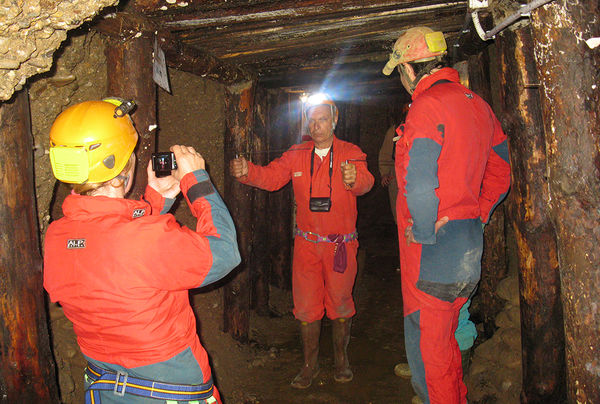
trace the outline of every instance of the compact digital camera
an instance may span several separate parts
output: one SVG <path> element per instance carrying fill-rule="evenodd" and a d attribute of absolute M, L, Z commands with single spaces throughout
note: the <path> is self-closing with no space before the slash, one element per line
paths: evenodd
<path fill-rule="evenodd" d="M 177 169 L 177 165 L 174 153 L 172 152 L 159 152 L 152 154 L 152 168 L 155 173 L 156 177 L 163 177 L 171 175 L 171 170 Z"/>
<path fill-rule="evenodd" d="M 329 212 L 331 207 L 331 198 L 329 197 L 310 197 L 309 204 L 310 211 L 317 212 Z"/>

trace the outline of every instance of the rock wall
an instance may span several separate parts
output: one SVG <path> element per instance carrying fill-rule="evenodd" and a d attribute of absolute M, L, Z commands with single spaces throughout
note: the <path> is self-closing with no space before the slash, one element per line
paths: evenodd
<path fill-rule="evenodd" d="M 43 235 L 51 219 L 51 203 L 57 183 L 52 174 L 48 155 L 49 141 L 49 130 L 55 118 L 68 106 L 87 100 L 99 99 L 105 96 L 107 79 L 106 64 L 104 53 L 105 43 L 102 37 L 93 31 L 84 30 L 70 33 L 68 39 L 57 53 L 56 61 L 52 71 L 39 76 L 32 80 L 29 91 L 34 149 L 36 193 L 38 204 L 38 215 L 40 230 Z"/>
<path fill-rule="evenodd" d="M 10 99 L 14 91 L 19 91 L 29 77 L 50 70 L 53 60 L 53 54 L 67 37 L 67 31 L 76 28 L 94 16 L 104 7 L 116 4 L 118 0 L 45 1 L 44 1 L 3 1 L 0 7 L 0 101 Z"/>
<path fill-rule="evenodd" d="M 192 146 L 205 157 L 208 171 L 214 184 L 222 195 L 224 183 L 224 140 L 223 136 L 225 128 L 224 113 L 224 88 L 221 84 L 187 73 L 173 69 L 169 73 L 171 94 L 158 88 L 158 136 L 157 143 L 159 150 L 166 151 L 172 144 L 183 144 Z"/>

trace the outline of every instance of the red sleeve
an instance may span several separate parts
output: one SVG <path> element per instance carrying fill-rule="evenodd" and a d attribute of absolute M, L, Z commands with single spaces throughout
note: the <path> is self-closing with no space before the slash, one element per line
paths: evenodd
<path fill-rule="evenodd" d="M 292 163 L 295 155 L 302 152 L 294 149 L 290 149 L 281 156 L 265 166 L 261 166 L 248 162 L 248 176 L 238 179 L 240 182 L 269 191 L 274 191 L 280 189 L 291 180 L 292 168 Z"/>
<path fill-rule="evenodd" d="M 164 220 L 148 237 L 156 239 L 150 245 L 161 246 L 149 252 L 150 257 L 144 257 L 145 262 L 154 262 L 158 265 L 151 274 L 157 288 L 171 290 L 184 290 L 207 285 L 221 279 L 240 263 L 241 259 L 238 249 L 235 227 L 228 210 L 204 170 L 198 170 L 183 177 L 180 186 L 193 214 L 197 219 L 195 231 L 179 225 L 171 214 L 163 216 Z"/>
<path fill-rule="evenodd" d="M 147 186 L 144 195 L 142 199 L 150 205 L 152 215 L 158 215 L 167 213 L 171 208 L 175 200 L 176 199 L 167 199 L 163 197 L 160 193 L 149 186 Z"/>

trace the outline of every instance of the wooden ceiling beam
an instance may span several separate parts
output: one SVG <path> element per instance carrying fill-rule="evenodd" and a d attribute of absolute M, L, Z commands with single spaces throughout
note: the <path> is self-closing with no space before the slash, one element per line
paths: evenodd
<path fill-rule="evenodd" d="M 170 36 L 170 34 L 162 32 L 159 36 L 159 43 L 166 56 L 167 66 L 203 77 L 206 77 L 227 85 L 243 81 L 249 80 L 254 76 L 248 70 L 241 68 L 237 65 L 226 62 L 216 57 L 208 51 L 190 46 L 183 43 L 179 40 Z"/>
<path fill-rule="evenodd" d="M 349 29 L 361 29 L 368 31 L 370 27 L 374 25 L 389 27 L 395 32 L 400 31 L 408 22 L 427 21 L 426 25 L 436 28 L 440 25 L 440 19 L 454 20 L 456 25 L 461 25 L 464 20 L 465 11 L 464 6 L 459 5 L 454 7 L 420 12 L 394 13 L 390 15 L 375 15 L 322 18 L 298 19 L 288 22 L 254 22 L 223 26 L 218 29 L 211 28 L 193 28 L 182 30 L 167 26 L 166 29 L 178 34 L 187 41 L 191 42 L 208 37 L 214 37 L 226 39 L 242 35 L 251 35 L 263 39 L 273 39 L 278 40 L 300 36 L 316 35 Z"/>
<path fill-rule="evenodd" d="M 215 9 L 213 2 L 200 1 L 200 3 L 192 1 L 186 2 L 187 6 L 181 7 L 174 4 L 166 5 L 168 9 L 164 11 L 156 10 L 148 15 L 159 19 L 171 28 L 184 27 L 188 28 L 201 27 L 220 27 L 248 22 L 298 20 L 296 19 L 313 17 L 321 18 L 333 16 L 360 16 L 364 14 L 391 13 L 409 9 L 419 10 L 436 9 L 459 3 L 466 7 L 466 0 L 374 0 L 348 0 L 341 2 L 337 0 L 304 0 L 298 1 L 287 0 L 281 1 L 258 2 L 252 5 L 245 1 L 241 6 L 234 7 L 228 6 L 228 3 L 217 2 L 221 5 Z M 211 9 L 205 8 L 212 5 Z"/>
<path fill-rule="evenodd" d="M 328 30 L 317 33 L 307 34 L 304 27 L 298 27 L 290 31 L 267 37 L 254 34 L 250 32 L 219 36 L 208 35 L 198 40 L 190 40 L 188 36 L 182 36 L 185 42 L 197 47 L 205 47 L 209 49 L 216 55 L 224 59 L 233 59 L 240 63 L 248 59 L 277 57 L 280 52 L 312 53 L 316 50 L 328 47 L 347 48 L 354 48 L 358 44 L 370 44 L 379 49 L 390 46 L 404 28 L 415 23 L 413 18 L 407 18 L 390 21 L 382 21 L 353 28 L 340 24 L 331 25 Z M 457 18 L 455 14 L 443 15 L 437 14 L 436 18 L 439 29 L 452 35 L 461 28 L 464 16 Z"/>
<path fill-rule="evenodd" d="M 378 83 L 385 84 L 386 87 L 401 88 L 401 84 L 397 77 L 392 78 L 385 76 L 381 73 L 383 63 L 362 62 L 364 63 L 358 63 L 339 65 L 331 65 L 327 67 L 319 69 L 296 69 L 287 73 L 277 74 L 272 74 L 261 76 L 259 80 L 262 86 L 273 88 L 280 87 L 292 87 L 297 86 L 302 88 L 306 88 L 312 86 L 319 88 L 323 86 L 333 90 L 337 93 L 351 92 L 353 87 Z"/>
<path fill-rule="evenodd" d="M 165 55 L 168 66 L 217 81 L 227 85 L 250 79 L 251 74 L 237 65 L 229 63 L 218 58 L 209 51 L 193 47 L 184 43 L 167 32 L 160 31 L 153 22 L 140 15 L 123 12 L 111 14 L 95 22 L 92 28 L 101 33 L 120 40 L 125 41 L 141 36 L 151 38 L 157 37 L 159 44 Z"/>

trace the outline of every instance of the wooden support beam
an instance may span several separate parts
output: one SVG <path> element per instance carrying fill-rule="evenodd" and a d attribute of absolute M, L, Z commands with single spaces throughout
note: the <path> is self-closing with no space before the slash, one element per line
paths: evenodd
<path fill-rule="evenodd" d="M 291 182 L 279 190 L 269 194 L 270 233 L 270 244 L 271 284 L 281 289 L 291 290 L 292 249 L 293 241 L 293 198 Z M 281 156 L 284 151 L 296 142 L 297 131 L 290 127 L 294 110 L 289 94 L 279 90 L 269 92 L 268 109 L 268 137 L 270 152 L 268 157 L 269 161 Z"/>
<path fill-rule="evenodd" d="M 509 139 L 513 184 L 507 207 L 510 212 L 509 219 L 516 238 L 519 270 L 523 376 L 521 400 L 526 403 L 562 403 L 566 402 L 565 349 L 556 234 L 549 216 L 547 207 L 550 197 L 548 192 L 546 146 L 544 137 L 539 88 L 530 25 L 514 31 L 507 30 L 496 39 L 502 87 L 502 115 L 503 127 Z"/>
<path fill-rule="evenodd" d="M 29 100 L 25 90 L 13 95 L 12 100 L 0 103 L 0 186 L 0 300 L 0 403 L 59 403 L 58 388 L 47 325 L 47 317 L 42 282 L 42 262 L 36 208 L 32 147 L 33 141 L 30 124 Z"/>
<path fill-rule="evenodd" d="M 242 262 L 234 272 L 229 281 L 224 287 L 224 331 L 229 333 L 238 340 L 245 342 L 249 340 L 249 319 L 251 288 L 250 274 L 253 237 L 252 227 L 253 223 L 254 191 L 251 187 L 240 183 L 228 174 L 225 178 L 225 189 L 224 196 L 237 229 L 238 243 Z M 227 88 L 225 100 L 226 105 L 225 142 L 225 164 L 227 168 L 230 161 L 236 154 L 247 155 L 252 152 L 254 123 L 254 97 L 255 87 L 252 82 L 246 82 Z"/>
<path fill-rule="evenodd" d="M 156 138 L 156 86 L 152 78 L 152 56 L 153 44 L 150 38 L 144 36 L 134 37 L 124 40 L 110 40 L 106 50 L 108 79 L 107 84 L 107 95 L 135 100 L 137 107 L 131 116 L 139 136 L 138 145 L 136 149 L 137 163 L 134 186 L 129 197 L 137 200 L 143 195 L 147 182 L 146 168 L 152 154 L 155 150 Z"/>
<path fill-rule="evenodd" d="M 539 74 L 542 112 L 545 134 L 550 216 L 556 230 L 557 236 L 566 347 L 567 379 L 567 403 L 600 403 L 600 292 L 600 152 L 600 87 L 598 79 L 600 68 L 600 53 L 594 42 L 600 35 L 598 20 L 599 0 L 589 0 L 584 2 L 555 1 L 532 11 L 532 28 L 536 64 Z"/>
<path fill-rule="evenodd" d="M 174 68 L 214 80 L 227 85 L 252 79 L 252 75 L 248 72 L 233 64 L 225 62 L 219 59 L 206 50 L 197 48 L 187 45 L 180 41 L 171 37 L 169 33 L 163 32 L 159 36 L 159 44 L 165 54 L 168 66 Z"/>
<path fill-rule="evenodd" d="M 269 192 L 254 188 L 254 205 L 252 217 L 253 222 L 251 263 L 252 267 L 252 307 L 261 317 L 270 315 L 269 298 L 269 289 L 270 267 L 268 260 L 269 256 L 269 240 L 272 236 L 271 229 L 272 218 L 270 214 L 268 203 Z M 267 95 L 264 89 L 256 88 L 254 107 L 255 114 L 254 125 L 254 136 L 252 136 L 252 148 L 255 152 L 253 162 L 257 164 L 264 165 L 268 163 L 267 114 Z"/>
<path fill-rule="evenodd" d="M 144 40 L 153 41 L 157 35 L 159 44 L 165 54 L 167 66 L 214 80 L 224 84 L 231 84 L 250 79 L 251 75 L 236 65 L 224 62 L 205 50 L 194 48 L 181 42 L 166 31 L 160 31 L 158 26 L 143 16 L 133 13 L 121 12 L 99 20 L 94 26 L 94 29 L 112 38 L 114 43 L 125 42 L 130 42 L 134 40 Z"/>

